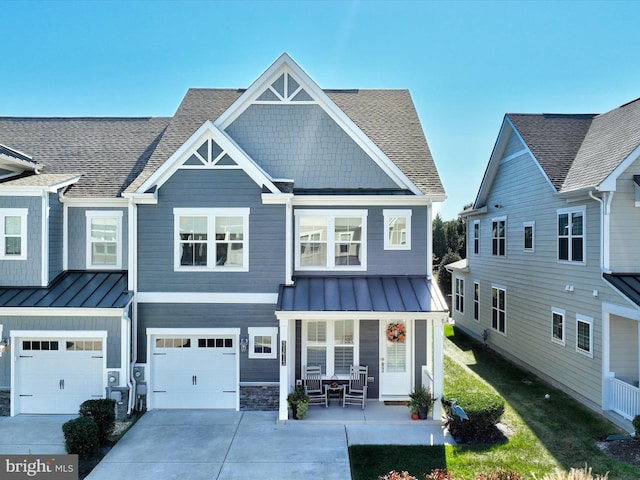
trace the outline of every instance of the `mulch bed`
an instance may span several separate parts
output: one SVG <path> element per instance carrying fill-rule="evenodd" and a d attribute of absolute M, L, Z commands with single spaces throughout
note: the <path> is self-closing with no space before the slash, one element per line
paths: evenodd
<path fill-rule="evenodd" d="M 628 440 L 598 441 L 597 444 L 598 448 L 610 456 L 618 460 L 635 466 L 640 467 L 640 441 L 633 439 Z"/>

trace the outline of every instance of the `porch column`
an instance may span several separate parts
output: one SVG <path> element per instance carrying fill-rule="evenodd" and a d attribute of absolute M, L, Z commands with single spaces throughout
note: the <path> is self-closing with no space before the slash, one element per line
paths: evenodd
<path fill-rule="evenodd" d="M 287 402 L 288 386 L 291 383 L 289 377 L 289 365 L 292 360 L 291 349 L 291 343 L 289 340 L 289 319 L 280 318 L 279 321 L 280 338 L 279 353 L 280 362 L 279 375 L 279 408 L 278 421 L 286 421 L 288 418 L 288 406 Z"/>
<path fill-rule="evenodd" d="M 443 318 L 432 320 L 433 328 L 433 396 L 437 399 L 433 406 L 432 413 L 432 420 L 441 421 L 442 415 L 442 399 L 444 392 L 444 346 L 443 342 L 444 336 L 444 325 L 445 319 Z"/>

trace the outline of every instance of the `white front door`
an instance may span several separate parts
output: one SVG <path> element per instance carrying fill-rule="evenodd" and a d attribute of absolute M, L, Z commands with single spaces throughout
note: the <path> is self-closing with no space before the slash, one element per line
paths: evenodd
<path fill-rule="evenodd" d="M 237 336 L 220 334 L 179 334 L 153 335 L 149 346 L 151 353 L 151 408 L 212 408 L 235 409 L 238 401 L 237 356 Z"/>
<path fill-rule="evenodd" d="M 103 372 L 104 368 L 104 341 L 100 338 L 64 338 L 53 337 L 49 338 L 17 338 L 16 379 L 18 393 L 16 413 L 27 414 L 77 414 L 81 403 L 89 399 L 104 398 Z"/>
<path fill-rule="evenodd" d="M 379 322 L 381 330 L 380 337 L 380 399 L 407 398 L 411 390 L 411 370 L 410 366 L 411 352 L 411 334 L 409 322 L 404 320 L 388 320 Z"/>

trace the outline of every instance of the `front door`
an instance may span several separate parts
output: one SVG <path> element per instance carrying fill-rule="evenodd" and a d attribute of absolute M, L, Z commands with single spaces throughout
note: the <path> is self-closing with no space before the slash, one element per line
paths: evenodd
<path fill-rule="evenodd" d="M 380 338 L 380 399 L 407 398 L 411 390 L 411 370 L 410 366 L 411 350 L 411 334 L 409 322 L 404 320 L 388 320 L 380 322 L 381 333 Z"/>

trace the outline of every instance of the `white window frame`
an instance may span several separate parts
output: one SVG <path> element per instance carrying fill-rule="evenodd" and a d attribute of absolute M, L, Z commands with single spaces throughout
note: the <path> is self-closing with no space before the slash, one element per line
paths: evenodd
<path fill-rule="evenodd" d="M 507 332 L 507 291 L 506 287 L 498 285 L 492 285 L 491 290 L 491 326 L 492 330 L 496 332 L 506 336 Z M 504 293 L 504 309 L 502 310 L 496 308 L 493 304 L 494 290 Z M 499 314 L 501 311 L 504 315 L 504 329 L 503 331 L 498 328 L 500 323 L 499 320 Z M 498 311 L 498 320 L 495 328 L 493 320 L 494 311 Z"/>
<path fill-rule="evenodd" d="M 491 250 L 492 256 L 497 257 L 507 257 L 507 217 L 505 216 L 498 217 L 492 218 L 491 231 Z M 504 222 L 504 237 L 494 236 L 495 229 L 494 224 L 499 224 L 500 222 Z M 504 243 L 504 253 L 500 254 L 500 240 L 502 239 Z M 494 243 L 497 243 L 497 253 L 494 253 Z"/>
<path fill-rule="evenodd" d="M 326 334 L 327 338 L 326 345 L 326 370 L 323 374 L 323 378 L 331 378 L 335 376 L 339 379 L 348 379 L 350 374 L 335 374 L 335 327 L 336 321 L 342 321 L 353 320 L 353 361 L 354 365 L 359 365 L 359 330 L 360 322 L 358 319 L 344 318 L 338 318 L 336 319 L 319 319 L 311 321 L 326 321 Z M 307 360 L 307 345 L 308 321 L 302 321 L 302 328 L 301 347 L 302 353 L 301 357 L 302 365 L 308 365 Z"/>
<path fill-rule="evenodd" d="M 552 341 L 561 345 L 565 346 L 566 336 L 566 311 L 563 309 L 552 307 L 551 312 L 551 337 Z M 562 317 L 562 338 L 555 337 L 554 332 L 554 325 L 555 315 Z"/>
<path fill-rule="evenodd" d="M 457 312 L 464 315 L 464 298 L 465 294 L 464 290 L 465 284 L 464 278 L 460 276 L 455 276 L 454 301 L 454 307 Z"/>
<path fill-rule="evenodd" d="M 257 359 L 277 359 L 278 344 L 277 341 L 278 329 L 277 327 L 248 327 L 249 343 L 248 358 Z M 255 341 L 256 337 L 267 337 L 267 336 L 271 337 L 271 353 L 259 353 L 255 352 Z"/>
<path fill-rule="evenodd" d="M 471 243 L 472 247 L 472 251 L 474 255 L 480 255 L 480 221 L 476 219 L 473 223 L 472 234 L 471 232 L 472 237 L 472 241 Z"/>
<path fill-rule="evenodd" d="M 316 210 L 304 209 L 294 211 L 295 221 L 295 266 L 296 270 L 305 271 L 323 271 L 332 270 L 363 271 L 367 271 L 367 223 L 368 211 L 363 209 L 353 210 L 328 210 L 320 209 Z M 301 266 L 300 241 L 300 218 L 309 216 L 323 217 L 327 219 L 326 266 Z M 360 245 L 360 265 L 335 265 L 335 221 L 339 218 L 353 218 L 360 217 L 362 221 L 362 227 Z"/>
<path fill-rule="evenodd" d="M 173 208 L 174 220 L 174 271 L 184 272 L 189 271 L 195 272 L 210 271 L 241 272 L 249 272 L 249 222 L 250 208 Z M 243 217 L 243 255 L 242 266 L 236 266 L 216 265 L 216 217 Z M 207 265 L 197 266 L 185 266 L 180 264 L 180 254 L 181 250 L 180 233 L 180 217 L 207 217 Z"/>
<path fill-rule="evenodd" d="M 412 210 L 408 209 L 398 210 L 390 210 L 387 209 L 383 210 L 384 222 L 384 250 L 411 250 L 411 224 Z M 405 218 L 404 244 L 391 242 L 391 221 L 395 218 Z"/>
<path fill-rule="evenodd" d="M 586 255 L 587 251 L 586 246 L 587 239 L 586 212 L 586 206 L 577 206 L 575 207 L 565 208 L 557 210 L 555 229 L 556 235 L 557 261 L 560 263 L 567 263 L 581 265 L 586 265 Z M 571 219 L 573 214 L 580 213 L 582 214 L 582 235 L 573 235 Z M 582 238 L 582 260 L 572 260 L 573 254 L 573 249 L 572 240 L 575 238 Z M 560 236 L 559 229 L 559 216 L 567 213 L 568 217 L 568 231 L 566 236 Z M 567 259 L 560 259 L 560 238 L 565 237 L 567 238 Z"/>
<path fill-rule="evenodd" d="M 576 352 L 577 352 L 588 357 L 593 358 L 593 319 L 594 318 L 579 314 L 576 314 Z M 579 335 L 579 324 L 581 323 L 589 326 L 589 351 L 579 348 L 579 343 L 578 339 Z"/>
<path fill-rule="evenodd" d="M 473 314 L 473 319 L 478 322 L 480 321 L 480 284 L 478 281 L 474 281 L 473 284 L 474 287 L 473 294 L 474 295 L 473 300 L 474 307 Z"/>
<path fill-rule="evenodd" d="M 529 253 L 533 253 L 535 250 L 535 221 L 523 222 L 523 251 Z M 531 230 L 531 247 L 526 247 L 526 232 L 529 227 Z"/>
<path fill-rule="evenodd" d="M 0 260 L 27 260 L 27 248 L 28 226 L 27 222 L 28 212 L 28 208 L 10 208 L 8 209 L 0 209 L 0 240 L 1 244 L 0 249 Z M 20 255 L 15 255 L 7 254 L 5 249 L 6 245 L 5 239 L 8 236 L 5 231 L 5 218 L 12 216 L 21 217 L 20 248 Z"/>
<path fill-rule="evenodd" d="M 85 212 L 86 220 L 86 268 L 91 270 L 98 269 L 105 270 L 122 269 L 122 223 L 123 211 L 115 211 L 89 210 Z M 115 244 L 116 242 L 116 263 L 112 265 L 102 264 L 92 264 L 92 248 L 93 244 L 91 236 L 92 219 L 100 218 L 115 219 L 117 226 Z"/>

